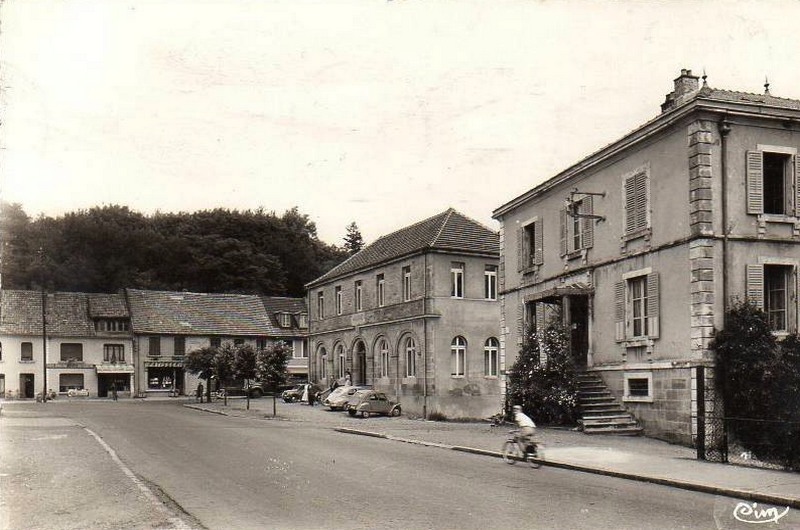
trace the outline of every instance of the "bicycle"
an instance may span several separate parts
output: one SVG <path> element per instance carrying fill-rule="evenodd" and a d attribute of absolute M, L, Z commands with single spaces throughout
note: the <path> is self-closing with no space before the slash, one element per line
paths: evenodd
<path fill-rule="evenodd" d="M 508 464 L 513 465 L 520 461 L 526 461 L 534 468 L 540 468 L 543 457 L 542 451 L 537 443 L 533 440 L 529 440 L 526 446 L 524 441 L 520 437 L 519 430 L 512 430 L 504 444 L 502 450 L 502 458 Z"/>

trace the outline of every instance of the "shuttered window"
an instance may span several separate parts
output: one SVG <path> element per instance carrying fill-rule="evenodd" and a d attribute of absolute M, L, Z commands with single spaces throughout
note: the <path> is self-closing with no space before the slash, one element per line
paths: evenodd
<path fill-rule="evenodd" d="M 521 272 L 529 270 L 535 266 L 543 264 L 543 224 L 541 219 L 539 218 L 526 224 L 518 230 L 518 271 Z"/>
<path fill-rule="evenodd" d="M 752 264 L 746 266 L 746 295 L 749 302 L 766 313 L 770 327 L 774 331 L 783 332 L 792 331 L 797 328 L 796 323 L 796 317 L 797 313 L 792 302 L 796 300 L 797 291 L 796 284 L 796 273 L 794 265 L 772 264 Z"/>
<path fill-rule="evenodd" d="M 574 202 L 572 206 L 563 210 L 560 217 L 561 221 L 561 252 L 562 256 L 579 250 L 591 248 L 593 244 L 594 220 L 588 217 L 583 216 L 593 215 L 593 200 L 592 196 L 586 196 L 579 200 Z"/>
<path fill-rule="evenodd" d="M 756 150 L 746 152 L 746 171 L 747 213 L 751 214 L 800 215 L 800 157 L 787 152 L 778 152 Z"/>
<path fill-rule="evenodd" d="M 634 276 L 617 283 L 614 290 L 615 302 L 614 308 L 616 328 L 616 338 L 617 342 L 647 338 L 659 338 L 659 314 L 660 310 L 659 279 L 658 273 L 650 273 Z"/>
<path fill-rule="evenodd" d="M 623 188 L 624 194 L 624 227 L 626 235 L 634 234 L 649 227 L 648 210 L 649 180 L 647 172 L 643 170 L 635 173 L 625 179 Z"/>

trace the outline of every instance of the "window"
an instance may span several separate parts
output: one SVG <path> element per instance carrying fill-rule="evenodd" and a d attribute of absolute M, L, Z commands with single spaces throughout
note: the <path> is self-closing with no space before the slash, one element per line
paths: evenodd
<path fill-rule="evenodd" d="M 416 377 L 416 344 L 414 338 L 408 337 L 405 342 L 405 357 L 406 373 L 406 377 Z"/>
<path fill-rule="evenodd" d="M 2 344 L 0 341 L 0 361 L 2 361 Z M 0 393 L 0 397 L 1 396 L 4 394 Z"/>
<path fill-rule="evenodd" d="M 800 188 L 797 187 L 799 173 L 800 161 L 794 148 L 774 146 L 759 146 L 759 150 L 747 152 L 746 175 L 747 199 L 747 213 L 754 214 L 800 215 Z"/>
<path fill-rule="evenodd" d="M 317 294 L 317 315 L 319 319 L 323 319 L 324 317 L 324 294 L 321 290 Z"/>
<path fill-rule="evenodd" d="M 497 300 L 497 266 L 493 265 L 485 265 L 484 282 L 484 295 L 486 300 Z"/>
<path fill-rule="evenodd" d="M 623 188 L 624 206 L 623 214 L 624 224 L 624 235 L 634 237 L 640 235 L 650 227 L 649 206 L 649 177 L 647 168 L 641 168 L 628 175 L 624 178 Z"/>
<path fill-rule="evenodd" d="M 652 373 L 647 372 L 624 373 L 624 390 L 623 401 L 644 401 L 653 402 L 652 387 Z"/>
<path fill-rule="evenodd" d="M 293 343 L 293 357 L 298 358 L 307 358 L 308 354 L 306 348 L 306 344 L 304 340 L 295 340 Z"/>
<path fill-rule="evenodd" d="M 298 315 L 298 325 L 299 327 L 304 329 L 308 327 L 308 316 L 306 313 L 302 313 Z"/>
<path fill-rule="evenodd" d="M 354 297 L 355 311 L 363 311 L 363 285 L 361 280 L 359 280 L 354 282 Z"/>
<path fill-rule="evenodd" d="M 464 298 L 464 263 L 453 262 L 451 265 L 451 297 L 456 298 Z"/>
<path fill-rule="evenodd" d="M 124 332 L 129 330 L 129 324 L 127 320 L 121 319 L 102 319 L 95 321 L 95 331 L 108 332 Z"/>
<path fill-rule="evenodd" d="M 321 364 L 320 369 L 320 377 L 323 381 L 327 379 L 327 361 L 328 363 L 327 353 L 324 347 L 321 347 L 319 351 Z"/>
<path fill-rule="evenodd" d="M 794 265 L 780 264 L 747 265 L 747 298 L 767 314 L 769 325 L 773 331 L 786 332 L 796 329 L 796 315 L 790 302 L 795 296 L 793 276 L 795 271 Z"/>
<path fill-rule="evenodd" d="M 220 348 L 221 346 L 221 338 L 219 337 L 212 337 L 209 339 L 210 347 L 213 348 Z"/>
<path fill-rule="evenodd" d="M 484 375 L 488 377 L 495 377 L 498 375 L 499 357 L 499 341 L 495 338 L 490 338 L 485 342 L 484 351 Z"/>
<path fill-rule="evenodd" d="M 385 303 L 385 285 L 384 274 L 378 274 L 376 277 L 376 289 L 377 303 L 378 307 L 383 307 Z"/>
<path fill-rule="evenodd" d="M 651 338 L 657 338 L 659 334 L 659 276 L 648 268 L 623 275 L 623 281 L 616 284 L 615 289 L 615 307 L 616 335 L 617 341 L 640 340 Z"/>
<path fill-rule="evenodd" d="M 264 337 L 258 337 L 256 340 L 256 349 L 259 350 L 265 350 L 267 346 L 268 342 L 266 338 Z"/>
<path fill-rule="evenodd" d="M 67 392 L 70 390 L 80 390 L 84 389 L 84 374 L 73 374 L 63 373 L 59 375 L 59 392 Z"/>
<path fill-rule="evenodd" d="M 593 200 L 592 196 L 586 196 L 573 202 L 561 211 L 561 252 L 562 256 L 585 249 L 591 248 L 593 244 L 594 219 L 585 216 L 593 214 Z"/>
<path fill-rule="evenodd" d="M 83 345 L 79 343 L 62 343 L 60 346 L 60 359 L 62 362 L 71 361 L 83 361 Z"/>
<path fill-rule="evenodd" d="M 279 322 L 281 327 L 284 328 L 290 328 L 292 325 L 292 315 L 288 313 L 280 313 L 279 316 Z"/>
<path fill-rule="evenodd" d="M 173 354 L 176 356 L 181 356 L 185 355 L 186 351 L 186 344 L 185 337 L 174 337 L 173 344 Z"/>
<path fill-rule="evenodd" d="M 466 340 L 460 336 L 455 337 L 451 343 L 451 353 L 452 367 L 451 376 L 456 377 L 464 377 L 465 375 Z"/>
<path fill-rule="evenodd" d="M 6 389 L 5 384 L 5 374 L 0 374 L 0 396 L 5 396 Z"/>
<path fill-rule="evenodd" d="M 384 378 L 388 377 L 389 373 L 389 350 L 388 343 L 385 339 L 381 339 L 378 344 L 378 347 L 380 359 L 380 377 Z"/>
<path fill-rule="evenodd" d="M 411 266 L 407 266 L 402 268 L 403 301 L 411 301 Z"/>
<path fill-rule="evenodd" d="M 340 316 L 343 312 L 343 295 L 341 286 L 335 286 L 335 298 L 336 314 Z"/>
<path fill-rule="evenodd" d="M 337 370 L 337 378 L 343 378 L 345 375 L 345 366 L 346 360 L 343 345 L 339 344 L 336 348 Z"/>
<path fill-rule="evenodd" d="M 33 346 L 31 342 L 21 342 L 21 354 L 20 361 L 33 361 Z"/>
<path fill-rule="evenodd" d="M 148 355 L 153 357 L 161 355 L 161 348 L 160 337 L 149 337 L 149 344 Z"/>
<path fill-rule="evenodd" d="M 120 344 L 104 344 L 103 349 L 103 359 L 105 362 L 116 363 L 125 361 L 124 345 Z"/>
<path fill-rule="evenodd" d="M 534 267 L 543 263 L 543 235 L 542 220 L 537 217 L 532 220 L 525 223 L 518 231 L 518 272 L 524 272 L 532 271 Z"/>

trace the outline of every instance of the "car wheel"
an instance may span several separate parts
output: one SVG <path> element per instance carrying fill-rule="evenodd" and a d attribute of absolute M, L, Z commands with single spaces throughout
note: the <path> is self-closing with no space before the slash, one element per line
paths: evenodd
<path fill-rule="evenodd" d="M 392 410 L 391 415 L 396 417 L 401 415 L 401 411 L 400 407 L 397 407 Z"/>
<path fill-rule="evenodd" d="M 357 411 L 352 409 L 348 411 L 348 413 L 351 417 L 355 417 L 357 415 Z"/>
<path fill-rule="evenodd" d="M 367 412 L 366 410 L 361 412 L 361 417 L 367 419 L 365 418 L 369 418 L 370 414 L 368 410 Z"/>

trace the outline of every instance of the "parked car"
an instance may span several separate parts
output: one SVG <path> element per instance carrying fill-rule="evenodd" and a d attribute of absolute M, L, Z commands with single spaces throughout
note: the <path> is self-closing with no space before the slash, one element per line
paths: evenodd
<path fill-rule="evenodd" d="M 355 386 L 339 386 L 330 393 L 327 398 L 323 401 L 323 405 L 328 406 L 332 410 L 343 410 L 348 403 L 350 397 L 360 389 Z"/>
<path fill-rule="evenodd" d="M 310 384 L 300 384 L 290 389 L 283 391 L 281 395 L 284 402 L 289 403 L 297 401 L 301 401 L 305 393 L 306 389 L 314 395 L 320 390 L 316 385 Z"/>
<path fill-rule="evenodd" d="M 252 381 L 247 384 L 243 385 L 244 392 L 249 395 L 250 398 L 258 398 L 271 393 L 271 388 L 267 382 Z M 281 392 L 293 386 L 294 385 L 280 385 L 277 392 Z"/>
<path fill-rule="evenodd" d="M 373 390 L 360 390 L 351 396 L 346 406 L 346 411 L 352 416 L 360 415 L 363 419 L 377 414 L 393 416 L 400 416 L 402 412 L 401 405 L 389 400 L 387 396 L 381 392 Z"/>

